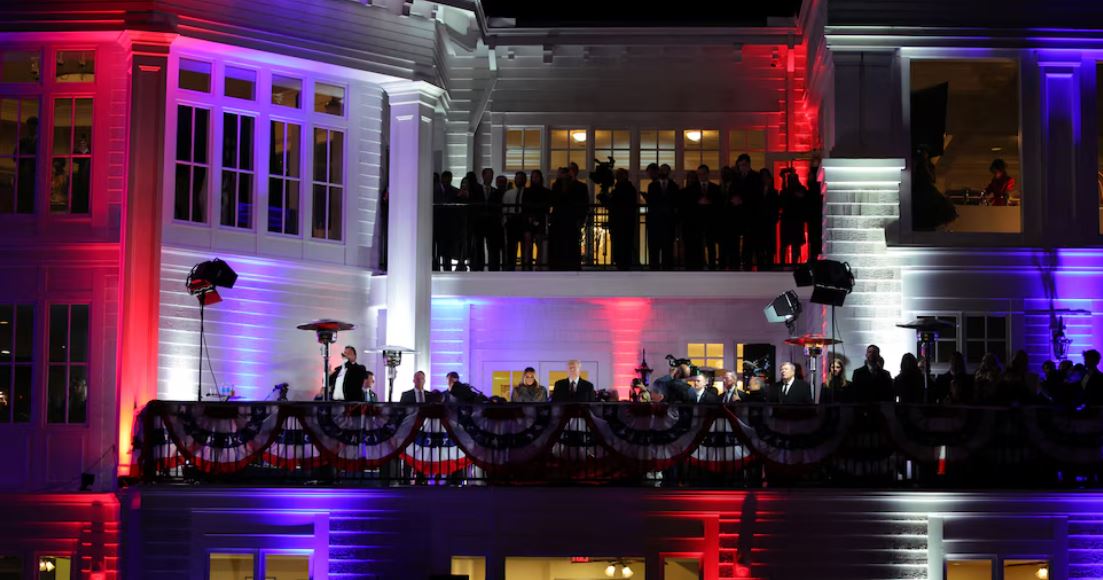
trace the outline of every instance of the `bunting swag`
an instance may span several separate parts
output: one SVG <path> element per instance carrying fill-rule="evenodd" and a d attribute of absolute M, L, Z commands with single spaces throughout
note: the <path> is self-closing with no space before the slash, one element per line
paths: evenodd
<path fill-rule="evenodd" d="M 331 464 L 340 470 L 353 471 L 377 468 L 392 458 L 416 436 L 420 422 L 419 408 L 415 405 L 349 403 L 334 405 L 310 405 L 301 416 L 302 426 L 322 456 Z"/>
<path fill-rule="evenodd" d="M 993 435 L 997 415 L 992 409 L 969 407 L 939 406 L 905 406 L 882 402 L 881 412 L 887 431 L 895 446 L 916 461 L 923 463 L 937 463 L 945 446 L 944 457 L 947 462 L 963 461 L 987 446 Z"/>
<path fill-rule="evenodd" d="M 713 419 L 705 435 L 689 456 L 689 461 L 693 464 L 712 472 L 731 472 L 740 470 L 754 457 L 751 451 L 738 437 L 737 428 L 733 425 L 734 419 L 728 413 Z"/>
<path fill-rule="evenodd" d="M 402 461 L 411 467 L 418 474 L 431 477 L 444 476 L 464 470 L 471 464 L 471 460 L 449 435 L 440 418 L 429 417 L 424 419 L 422 426 L 411 443 L 407 445 L 401 454 Z"/>
<path fill-rule="evenodd" d="M 144 474 L 147 463 L 156 467 L 156 469 L 169 470 L 176 468 L 183 464 L 184 459 L 168 434 L 161 414 L 153 412 L 143 412 L 134 423 L 132 442 L 132 451 L 131 474 L 139 478 Z M 151 470 L 148 474 L 152 476 L 155 470 Z"/>
<path fill-rule="evenodd" d="M 184 458 L 206 473 L 232 473 L 240 470 L 256 460 L 263 450 L 270 444 L 281 424 L 281 415 L 277 406 L 264 404 L 209 404 L 165 403 L 162 408 L 161 418 L 167 430 L 169 437 Z"/>
<path fill-rule="evenodd" d="M 590 408 L 590 421 L 605 446 L 622 457 L 639 463 L 641 467 L 654 470 L 664 469 L 685 457 L 705 434 L 705 427 L 709 419 L 709 407 L 699 405 L 630 404 L 626 405 L 598 405 Z"/>
<path fill-rule="evenodd" d="M 272 443 L 262 454 L 263 461 L 270 466 L 288 470 L 316 468 L 323 463 L 323 458 L 318 452 L 312 438 L 303 427 L 295 409 L 285 417 L 282 429 L 277 433 Z"/>
<path fill-rule="evenodd" d="M 447 427 L 452 438 L 471 460 L 481 467 L 497 467 L 527 463 L 547 452 L 551 444 L 558 437 L 566 422 L 566 414 L 562 405 L 454 405 L 446 407 Z"/>
<path fill-rule="evenodd" d="M 1024 409 L 1025 421 L 1029 440 L 1034 447 L 1047 456 L 1057 461 L 1067 463 L 1098 465 L 1103 459 L 1103 408 L 1091 407 L 1077 411 L 1069 410 L 1033 407 Z"/>
<path fill-rule="evenodd" d="M 779 406 L 771 407 L 742 405 L 725 408 L 731 415 L 739 436 L 748 447 L 768 462 L 791 466 L 803 466 L 823 462 L 838 449 L 853 423 L 853 408 L 836 406 Z"/>

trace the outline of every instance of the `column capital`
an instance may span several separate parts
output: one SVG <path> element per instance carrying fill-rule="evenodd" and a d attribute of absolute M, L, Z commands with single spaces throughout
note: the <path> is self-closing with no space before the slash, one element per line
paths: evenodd
<path fill-rule="evenodd" d="M 402 81 L 385 82 L 380 85 L 386 93 L 391 107 L 406 105 L 422 105 L 436 110 L 445 111 L 450 107 L 450 99 L 446 90 L 430 83 L 423 81 L 418 81 L 400 80 Z"/>

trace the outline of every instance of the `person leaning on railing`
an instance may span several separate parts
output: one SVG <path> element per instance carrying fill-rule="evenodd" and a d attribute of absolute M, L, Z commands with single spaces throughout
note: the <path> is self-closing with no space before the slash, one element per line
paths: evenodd
<path fill-rule="evenodd" d="M 539 384 L 536 379 L 534 367 L 526 367 L 523 372 L 521 383 L 513 387 L 510 396 L 510 402 L 547 402 L 549 397 L 547 389 Z"/>

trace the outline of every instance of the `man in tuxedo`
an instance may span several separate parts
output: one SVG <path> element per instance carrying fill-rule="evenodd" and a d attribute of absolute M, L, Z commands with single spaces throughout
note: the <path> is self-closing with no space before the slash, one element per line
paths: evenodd
<path fill-rule="evenodd" d="M 789 404 L 812 404 L 814 400 L 811 385 L 807 382 L 796 377 L 796 366 L 791 361 L 781 364 L 781 380 L 775 385 L 769 397 L 770 402 Z"/>
<path fill-rule="evenodd" d="M 341 355 L 344 360 L 342 364 L 334 369 L 329 375 L 328 384 L 331 400 L 340 401 L 364 401 L 364 386 L 368 373 L 367 369 L 362 365 L 356 363 L 357 353 L 356 348 L 347 345 Z"/>
<path fill-rule="evenodd" d="M 691 394 L 696 404 L 719 404 L 721 401 L 719 396 L 709 387 L 707 377 L 701 374 L 691 377 L 692 392 Z"/>
<path fill-rule="evenodd" d="M 418 371 L 414 374 L 413 381 L 413 388 L 402 393 L 400 400 L 401 403 L 426 403 L 437 402 L 439 399 L 439 394 L 425 390 L 425 373 L 422 371 Z"/>
<path fill-rule="evenodd" d="M 671 169 L 666 163 L 660 166 L 651 163 L 646 170 L 651 181 L 644 196 L 647 203 L 646 229 L 648 240 L 648 257 L 650 270 L 668 270 L 673 268 L 674 232 L 675 224 L 674 220 L 675 204 L 679 195 L 677 186 L 670 177 Z"/>
<path fill-rule="evenodd" d="M 578 360 L 569 360 L 568 365 L 568 377 L 557 381 L 554 385 L 551 402 L 594 402 L 596 398 L 594 385 L 580 376 L 582 363 Z"/>
<path fill-rule="evenodd" d="M 452 371 L 446 374 L 447 388 L 444 397 L 445 402 L 456 403 L 473 403 L 484 402 L 487 398 L 470 385 L 462 382 L 457 372 Z"/>
<path fill-rule="evenodd" d="M 893 380 L 891 374 L 883 368 L 883 360 L 880 355 L 880 349 L 876 344 L 871 344 L 866 348 L 865 365 L 854 370 L 851 381 L 855 402 L 863 402 L 894 401 Z"/>

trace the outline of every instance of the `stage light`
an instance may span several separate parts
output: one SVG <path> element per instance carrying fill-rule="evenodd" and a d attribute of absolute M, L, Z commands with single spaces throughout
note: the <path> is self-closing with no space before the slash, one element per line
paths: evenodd
<path fill-rule="evenodd" d="M 785 323 L 791 332 L 793 332 L 795 323 L 801 314 L 802 308 L 799 298 L 794 290 L 790 290 L 776 298 L 768 305 L 764 309 L 764 313 L 768 322 L 773 323 Z"/>
<path fill-rule="evenodd" d="M 854 276 L 848 263 L 840 262 L 833 260 L 820 260 L 798 267 L 794 272 L 794 281 L 798 287 L 809 286 L 815 286 L 809 302 L 834 306 L 842 306 L 846 296 L 853 290 L 854 282 Z"/>
<path fill-rule="evenodd" d="M 185 282 L 185 287 L 190 294 L 196 297 L 200 305 L 200 330 L 197 389 L 197 400 L 202 402 L 202 362 L 204 349 L 205 331 L 205 307 L 217 303 L 222 300 L 217 291 L 217 287 L 232 288 L 236 282 L 238 275 L 223 261 L 218 258 L 196 264 L 189 273 Z"/>

